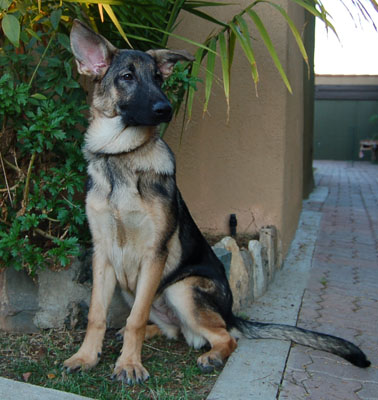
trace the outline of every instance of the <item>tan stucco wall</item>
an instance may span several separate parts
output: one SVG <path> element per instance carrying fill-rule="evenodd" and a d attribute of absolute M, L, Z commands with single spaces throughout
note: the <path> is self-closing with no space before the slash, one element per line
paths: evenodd
<path fill-rule="evenodd" d="M 285 253 L 291 241 L 296 228 L 301 207 L 302 188 L 303 82 L 303 62 L 294 42 L 282 17 L 270 7 L 262 4 L 256 8 L 268 29 L 293 88 L 294 94 L 289 94 L 258 34 L 253 30 L 254 43 L 260 76 L 257 99 L 252 79 L 250 67 L 240 49 L 236 51 L 232 77 L 230 122 L 226 123 L 226 105 L 221 84 L 215 85 L 213 97 L 210 101 L 208 114 L 202 119 L 203 84 L 196 96 L 193 118 L 182 138 L 180 134 L 180 120 L 170 127 L 165 138 L 176 154 L 178 184 L 195 220 L 203 231 L 216 234 L 228 232 L 229 214 L 236 213 L 238 221 L 238 233 L 256 233 L 263 225 L 274 225 L 278 228 Z M 209 33 L 208 26 L 195 22 L 192 17 L 183 19 L 180 31 L 200 41 Z M 281 0 L 283 5 L 301 28 L 304 20 L 304 11 L 286 0 Z M 217 16 L 226 20 L 240 9 L 233 6 L 217 10 Z M 173 42 L 170 47 L 183 47 L 183 43 Z M 241 7 L 246 6 L 248 1 L 240 1 Z"/>

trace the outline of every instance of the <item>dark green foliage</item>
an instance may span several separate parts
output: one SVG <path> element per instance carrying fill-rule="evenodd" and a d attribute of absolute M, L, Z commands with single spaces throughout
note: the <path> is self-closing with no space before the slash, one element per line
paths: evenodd
<path fill-rule="evenodd" d="M 72 56 L 69 50 L 68 30 L 64 26 L 57 32 L 62 11 L 56 3 L 47 8 L 50 13 L 39 19 L 37 24 L 31 25 L 32 10 L 28 8 L 15 13 L 21 22 L 20 47 L 16 50 L 10 41 L 0 50 L 0 66 L 4 73 L 0 79 L 0 147 L 1 151 L 0 158 L 0 267 L 12 267 L 18 270 L 25 269 L 32 275 L 45 266 L 64 267 L 68 265 L 72 257 L 78 255 L 81 244 L 88 239 L 84 207 L 85 164 L 81 151 L 82 141 L 86 123 L 86 95 L 72 75 Z M 65 9 L 72 14 L 74 9 Z"/>
<path fill-rule="evenodd" d="M 163 84 L 163 89 L 172 105 L 175 117 L 177 116 L 181 108 L 182 103 L 186 100 L 189 89 L 196 90 L 196 85 L 200 80 L 199 78 L 192 75 L 189 68 L 188 63 L 177 63 L 174 68 L 172 74 Z M 159 128 L 162 136 L 165 132 L 165 131 L 169 124 L 168 123 L 163 123 Z M 183 124 L 185 121 L 185 115 L 184 113 Z"/>
<path fill-rule="evenodd" d="M 163 89 L 166 93 L 171 103 L 176 105 L 175 112 L 176 113 L 179 111 L 181 103 L 190 87 L 196 89 L 196 83 L 201 79 L 194 77 L 192 77 L 189 70 L 187 66 L 181 63 L 177 63 L 175 67 L 171 76 L 165 81 L 163 85 Z"/>

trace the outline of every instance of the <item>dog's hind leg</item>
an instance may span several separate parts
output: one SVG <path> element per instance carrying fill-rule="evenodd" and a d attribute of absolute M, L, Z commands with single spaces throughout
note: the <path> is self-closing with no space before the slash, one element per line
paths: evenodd
<path fill-rule="evenodd" d="M 146 327 L 145 339 L 149 339 L 156 336 L 164 335 L 170 339 L 174 338 L 177 339 L 179 332 L 178 321 L 172 321 L 172 316 L 169 315 L 169 310 L 165 304 L 163 296 L 155 300 L 152 307 L 150 311 L 149 319 L 150 323 Z M 127 293 L 123 292 L 123 295 L 130 308 L 132 308 L 134 303 L 134 296 L 132 296 Z M 122 341 L 126 327 L 122 327 L 116 334 L 116 339 Z"/>
<path fill-rule="evenodd" d="M 202 372 L 211 372 L 214 368 L 221 367 L 237 346 L 236 340 L 227 331 L 225 322 L 219 314 L 210 310 L 205 311 L 199 311 L 196 317 L 197 325 L 195 328 L 209 343 L 211 347 L 210 351 L 203 354 L 197 359 L 197 364 Z"/>
<path fill-rule="evenodd" d="M 204 278 L 194 277 L 189 277 L 173 285 L 166 290 L 167 299 L 181 322 L 181 330 L 189 345 L 199 349 L 207 343 L 211 346 L 210 351 L 206 352 L 197 359 L 197 366 L 204 372 L 209 372 L 218 367 L 222 366 L 224 362 L 237 347 L 236 341 L 230 334 L 227 329 L 226 322 L 222 317 L 208 302 L 208 300 L 217 289 L 212 281 Z"/>
<path fill-rule="evenodd" d="M 163 334 L 159 327 L 155 324 L 150 324 L 146 326 L 145 339 L 147 340 L 152 338 L 156 336 L 159 336 Z M 125 332 L 125 327 L 122 327 L 116 334 L 116 339 L 119 340 L 123 340 L 124 330 Z"/>
<path fill-rule="evenodd" d="M 151 324 L 146 326 L 145 339 L 150 339 L 156 336 L 160 336 L 163 334 L 159 327 L 158 326 L 154 324 Z"/>

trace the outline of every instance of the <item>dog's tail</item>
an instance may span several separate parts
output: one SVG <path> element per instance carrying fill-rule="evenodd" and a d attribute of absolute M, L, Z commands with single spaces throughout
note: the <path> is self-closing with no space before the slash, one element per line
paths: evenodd
<path fill-rule="evenodd" d="M 366 356 L 357 346 L 350 342 L 341 338 L 292 326 L 277 324 L 264 323 L 245 320 L 236 316 L 236 327 L 245 337 L 252 339 L 279 339 L 290 340 L 296 343 L 335 354 L 347 360 L 356 366 L 363 368 L 369 367 L 371 363 Z"/>

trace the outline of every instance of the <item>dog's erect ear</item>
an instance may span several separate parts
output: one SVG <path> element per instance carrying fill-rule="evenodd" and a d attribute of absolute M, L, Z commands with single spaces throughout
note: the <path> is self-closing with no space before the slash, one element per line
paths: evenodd
<path fill-rule="evenodd" d="M 164 79 L 168 78 L 171 74 L 173 70 L 174 65 L 179 61 L 193 61 L 194 57 L 188 52 L 184 50 L 176 50 L 156 49 L 148 50 L 147 53 L 152 56 L 155 60 L 161 72 Z"/>
<path fill-rule="evenodd" d="M 102 77 L 106 72 L 110 65 L 113 56 L 117 49 L 108 41 L 102 36 L 93 31 L 79 20 L 75 19 L 70 35 L 71 47 L 77 63 L 79 73 L 82 74 L 94 77 Z"/>

